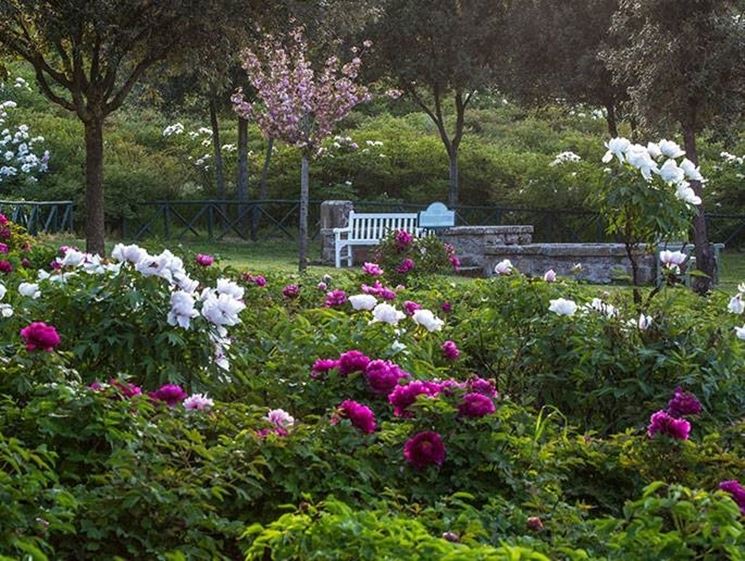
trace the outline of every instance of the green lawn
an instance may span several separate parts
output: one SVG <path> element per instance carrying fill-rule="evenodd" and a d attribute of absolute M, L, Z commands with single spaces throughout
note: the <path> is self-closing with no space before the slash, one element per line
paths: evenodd
<path fill-rule="evenodd" d="M 240 269 L 257 273 L 266 272 L 297 273 L 297 247 L 293 242 L 278 240 L 259 242 L 237 241 L 190 241 L 186 242 L 149 240 L 140 244 L 152 251 L 158 251 L 164 247 L 188 254 L 207 253 L 218 257 L 222 263 Z M 727 292 L 735 292 L 738 284 L 745 281 L 745 253 L 733 250 L 723 252 L 722 270 L 719 288 Z M 69 237 L 44 238 L 51 243 L 73 245 L 81 248 L 85 245 L 83 240 Z M 309 273 L 316 275 L 334 272 L 334 267 L 311 265 Z M 320 245 L 312 242 L 310 250 L 311 262 L 317 262 L 320 254 Z M 107 243 L 107 251 L 111 249 L 115 242 Z"/>

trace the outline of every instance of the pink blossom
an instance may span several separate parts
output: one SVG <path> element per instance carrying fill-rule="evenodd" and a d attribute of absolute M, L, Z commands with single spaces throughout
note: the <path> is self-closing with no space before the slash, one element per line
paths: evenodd
<path fill-rule="evenodd" d="M 170 407 L 172 407 L 183 401 L 187 398 L 187 394 L 178 384 L 165 384 L 155 391 L 148 394 L 150 398 L 156 401 L 160 401 L 165 403 Z"/>
<path fill-rule="evenodd" d="M 438 433 L 430 431 L 424 431 L 416 434 L 406 441 L 403 452 L 404 457 L 409 464 L 416 469 L 423 469 L 431 465 L 441 466 L 444 462 L 446 458 L 446 450 L 441 437 Z"/>
<path fill-rule="evenodd" d="M 413 404 L 420 395 L 430 397 L 434 397 L 439 393 L 440 389 L 439 385 L 429 383 L 417 380 L 404 385 L 399 385 L 395 387 L 388 397 L 389 403 L 394 406 L 394 416 L 409 416 L 412 414 L 406 410 L 408 407 Z"/>
<path fill-rule="evenodd" d="M 414 312 L 423 308 L 421 305 L 413 301 L 405 301 L 403 305 L 404 312 L 408 316 L 413 316 Z"/>
<path fill-rule="evenodd" d="M 5 254 L 9 253 L 9 247 L 8 245 L 4 243 L 0 243 L 0 254 Z"/>
<path fill-rule="evenodd" d="M 8 218 L 4 215 L 5 214 L 0 213 L 0 225 L 7 225 L 9 222 Z"/>
<path fill-rule="evenodd" d="M 451 340 L 447 340 L 442 344 L 441 349 L 444 357 L 449 360 L 454 361 L 460 356 L 460 352 L 455 342 Z"/>
<path fill-rule="evenodd" d="M 61 343 L 61 339 L 55 327 L 42 322 L 33 322 L 19 331 L 28 351 L 35 351 L 39 350 L 49 352 L 53 351 Z"/>
<path fill-rule="evenodd" d="M 299 296 L 300 288 L 297 284 L 289 284 L 283 288 L 282 293 L 284 297 L 290 299 L 295 298 Z"/>
<path fill-rule="evenodd" d="M 338 362 L 338 370 L 341 375 L 347 375 L 354 372 L 364 372 L 370 362 L 369 357 L 357 350 L 350 350 L 340 355 Z"/>
<path fill-rule="evenodd" d="M 183 401 L 183 405 L 186 410 L 209 411 L 214 405 L 214 401 L 205 394 L 197 393 L 191 395 Z"/>
<path fill-rule="evenodd" d="M 459 414 L 462 416 L 476 418 L 485 416 L 494 413 L 496 409 L 492 399 L 481 393 L 468 393 L 463 396 L 463 400 L 459 406 Z"/>
<path fill-rule="evenodd" d="M 129 399 L 138 395 L 142 395 L 142 389 L 138 386 L 127 382 L 114 379 L 110 379 L 108 383 L 120 393 L 123 398 Z"/>
<path fill-rule="evenodd" d="M 7 274 L 11 273 L 14 269 L 14 268 L 11 262 L 7 260 L 0 260 L 0 272 Z"/>
<path fill-rule="evenodd" d="M 210 255 L 199 253 L 201 254 L 197 254 L 195 260 L 197 264 L 203 267 L 207 267 L 211 266 L 214 262 L 214 257 Z"/>
<path fill-rule="evenodd" d="M 384 273 L 383 269 L 379 265 L 375 263 L 365 262 L 362 268 L 363 273 L 375 277 L 383 275 Z"/>
<path fill-rule="evenodd" d="M 409 258 L 405 258 L 397 268 L 396 271 L 401 274 L 406 274 L 415 268 L 415 264 L 413 260 Z"/>
<path fill-rule="evenodd" d="M 394 239 L 397 249 L 402 251 L 410 246 L 413 241 L 413 235 L 406 231 L 402 229 L 396 231 L 394 235 Z"/>
<path fill-rule="evenodd" d="M 446 301 L 441 304 L 441 310 L 445 313 L 450 313 L 452 310 L 452 304 Z"/>
<path fill-rule="evenodd" d="M 388 395 L 398 384 L 400 380 L 409 377 L 409 374 L 405 372 L 398 366 L 391 362 L 378 359 L 370 361 L 365 370 L 365 376 L 368 383 L 373 392 L 383 395 Z"/>
<path fill-rule="evenodd" d="M 492 398 L 498 398 L 498 393 L 494 381 L 477 377 L 469 380 L 467 384 L 471 392 L 481 393 L 482 394 Z"/>
<path fill-rule="evenodd" d="M 343 290 L 337 289 L 326 294 L 325 307 L 339 307 L 343 305 L 347 302 L 347 295 Z"/>
<path fill-rule="evenodd" d="M 688 440 L 690 434 L 691 426 L 687 420 L 683 419 L 677 419 L 669 414 L 665 411 L 661 410 L 653 414 L 650 419 L 650 423 L 646 432 L 651 439 L 658 435 L 664 435 L 679 440 Z"/>
<path fill-rule="evenodd" d="M 339 361 L 332 359 L 317 359 L 312 366 L 311 377 L 316 378 L 323 374 L 327 373 L 331 370 L 337 368 L 339 365 Z"/>
<path fill-rule="evenodd" d="M 377 426 L 375 416 L 372 410 L 368 407 L 362 404 L 352 400 L 346 400 L 339 405 L 338 414 L 344 418 L 348 418 L 353 426 L 357 428 L 362 432 L 366 434 L 370 434 L 374 432 Z"/>

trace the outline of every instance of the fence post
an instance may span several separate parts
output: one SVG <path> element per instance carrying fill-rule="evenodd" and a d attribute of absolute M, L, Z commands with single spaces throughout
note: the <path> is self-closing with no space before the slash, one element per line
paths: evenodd
<path fill-rule="evenodd" d="M 164 223 L 164 233 L 165 239 L 170 239 L 170 235 L 169 212 L 169 207 L 168 203 L 164 203 L 162 207 L 162 211 Z"/>

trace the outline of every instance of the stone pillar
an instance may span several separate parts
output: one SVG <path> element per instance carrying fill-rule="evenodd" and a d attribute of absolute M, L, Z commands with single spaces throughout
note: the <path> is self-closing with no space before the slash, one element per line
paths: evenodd
<path fill-rule="evenodd" d="M 321 203 L 320 212 L 320 232 L 322 241 L 321 252 L 321 262 L 325 265 L 334 265 L 335 259 L 335 249 L 333 229 L 347 226 L 349 213 L 353 210 L 353 205 L 352 201 L 340 200 L 329 200 Z"/>

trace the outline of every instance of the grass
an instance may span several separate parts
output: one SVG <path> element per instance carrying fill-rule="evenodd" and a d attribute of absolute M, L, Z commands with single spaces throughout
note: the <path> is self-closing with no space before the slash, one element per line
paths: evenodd
<path fill-rule="evenodd" d="M 186 254 L 207 253 L 218 257 L 223 265 L 230 265 L 237 269 L 260 273 L 270 272 L 291 274 L 297 272 L 297 247 L 295 243 L 285 240 L 274 240 L 258 242 L 238 241 L 192 241 L 178 242 L 170 240 L 149 240 L 140 244 L 152 251 L 159 251 L 166 247 L 177 252 Z M 745 282 L 745 254 L 735 250 L 722 252 L 722 262 L 719 289 L 731 293 L 736 292 L 738 283 Z M 46 237 L 42 239 L 58 245 L 63 244 L 84 247 L 84 240 L 70 237 Z M 333 267 L 314 264 L 307 269 L 310 274 L 319 276 L 336 271 Z M 310 249 L 311 261 L 318 261 L 320 253 L 320 245 L 312 242 Z M 107 242 L 107 251 L 111 250 L 115 242 Z M 453 277 L 466 281 L 466 277 Z"/>

